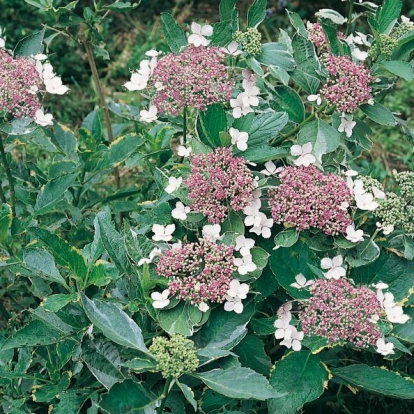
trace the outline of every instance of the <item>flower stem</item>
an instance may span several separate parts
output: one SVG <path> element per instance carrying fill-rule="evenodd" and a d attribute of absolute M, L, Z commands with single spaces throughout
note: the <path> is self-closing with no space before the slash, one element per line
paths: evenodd
<path fill-rule="evenodd" d="M 160 405 L 157 409 L 157 414 L 162 414 L 165 406 L 167 397 L 173 380 L 173 377 L 170 377 L 166 379 L 166 382 L 163 391 L 162 396 L 164 397 Z"/>
<path fill-rule="evenodd" d="M 0 199 L 2 203 L 7 203 L 7 201 L 2 185 L 0 180 Z"/>
<path fill-rule="evenodd" d="M 10 199 L 10 205 L 12 212 L 12 216 L 14 217 L 16 216 L 15 205 L 15 193 L 14 180 L 11 171 L 9 162 L 8 162 L 3 143 L 1 136 L 0 139 L 0 151 L 2 162 L 4 166 L 9 185 Z M 6 198 L 5 197 L 3 190 L 2 191 L 2 197 L 1 195 L 2 200 Z"/>
<path fill-rule="evenodd" d="M 88 61 L 96 89 L 104 115 L 104 119 L 108 135 L 108 138 L 111 143 L 114 141 L 113 132 L 108 108 L 106 103 L 104 94 L 95 62 L 91 45 L 89 42 L 85 41 L 84 44 L 87 55 Z M 117 190 L 121 189 L 120 177 L 118 167 L 114 167 L 114 176 Z"/>
<path fill-rule="evenodd" d="M 186 143 L 186 139 L 187 121 L 187 106 L 184 106 L 183 115 L 183 144 L 185 147 Z"/>
<path fill-rule="evenodd" d="M 348 17 L 348 22 L 346 31 L 345 36 L 347 36 L 349 35 L 351 31 L 352 21 L 352 16 L 354 5 L 354 1 L 352 0 L 349 2 Z"/>
<path fill-rule="evenodd" d="M 270 142 L 270 146 L 275 146 L 282 143 L 283 142 L 288 138 L 297 133 L 301 128 L 304 125 L 315 118 L 326 108 L 327 104 L 326 102 L 320 106 L 317 110 L 313 112 L 303 121 L 295 127 L 285 134 L 278 134 L 281 136 L 275 138 Z"/>

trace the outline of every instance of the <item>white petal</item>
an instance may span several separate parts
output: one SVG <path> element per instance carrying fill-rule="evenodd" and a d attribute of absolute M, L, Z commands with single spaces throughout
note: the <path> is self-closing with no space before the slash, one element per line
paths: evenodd
<path fill-rule="evenodd" d="M 299 145 L 294 145 L 290 148 L 290 152 L 292 156 L 301 156 L 303 154 L 302 147 Z"/>

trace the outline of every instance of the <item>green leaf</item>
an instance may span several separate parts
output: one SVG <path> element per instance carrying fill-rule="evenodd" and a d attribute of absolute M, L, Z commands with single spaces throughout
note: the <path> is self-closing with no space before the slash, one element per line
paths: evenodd
<path fill-rule="evenodd" d="M 175 382 L 182 392 L 187 401 L 190 403 L 194 410 L 195 413 L 197 410 L 197 403 L 195 399 L 194 398 L 194 393 L 191 389 L 190 387 L 185 384 L 181 383 L 177 380 L 175 380 Z"/>
<path fill-rule="evenodd" d="M 103 10 L 109 10 L 113 11 L 122 12 L 129 11 L 137 7 L 138 7 L 139 3 L 130 4 L 132 3 L 130 2 L 115 2 L 109 5 L 105 5 L 100 8 Z"/>
<path fill-rule="evenodd" d="M 321 119 L 318 119 L 305 124 L 300 130 L 298 134 L 298 143 L 302 145 L 308 142 L 312 142 L 312 153 L 315 155 L 316 159 L 321 159 L 322 155 L 333 152 L 338 148 L 340 141 L 340 135 L 338 131 Z"/>
<path fill-rule="evenodd" d="M 265 400 L 271 398 L 280 398 L 283 396 L 272 388 L 265 377 L 249 368 L 240 367 L 237 367 L 226 370 L 218 369 L 202 373 L 191 375 L 200 379 L 212 390 L 231 398 L 246 399 Z"/>
<path fill-rule="evenodd" d="M 14 56 L 23 56 L 27 57 L 38 54 L 43 53 L 43 42 L 45 31 L 45 29 L 30 35 L 24 38 L 18 42 L 13 52 Z M 51 3 L 47 0 L 47 4 Z"/>
<path fill-rule="evenodd" d="M 44 12 L 47 11 L 53 7 L 53 0 L 24 0 L 26 3 L 38 8 L 42 11 Z"/>
<path fill-rule="evenodd" d="M 112 386 L 119 382 L 122 382 L 125 378 L 119 368 L 121 361 L 118 350 L 112 343 L 100 341 L 98 342 L 89 342 L 82 347 L 82 358 L 91 372 L 102 385 L 109 390 Z"/>
<path fill-rule="evenodd" d="M 220 21 L 225 21 L 233 19 L 235 8 L 236 2 L 237 4 L 237 0 L 222 0 L 220 1 L 219 10 Z"/>
<path fill-rule="evenodd" d="M 295 12 L 291 12 L 287 10 L 287 13 L 290 21 L 292 25 L 296 30 L 298 34 L 299 34 L 306 39 L 308 38 L 308 33 L 306 28 L 303 22 L 301 17 L 296 13 Z"/>
<path fill-rule="evenodd" d="M 373 121 L 381 125 L 388 126 L 395 126 L 396 120 L 392 112 L 380 104 L 375 101 L 374 105 L 364 104 L 360 106 L 360 109 Z"/>
<path fill-rule="evenodd" d="M 278 399 L 273 399 L 268 402 L 269 412 L 281 414 L 291 414 L 296 412 L 302 408 L 305 403 L 315 400 L 323 393 L 329 379 L 329 373 L 327 369 L 317 356 L 307 351 L 291 352 L 282 359 L 277 362 L 269 380 L 274 389 L 285 396 Z"/>
<path fill-rule="evenodd" d="M 80 252 L 76 248 L 72 247 L 64 240 L 44 229 L 32 227 L 27 230 L 36 238 L 41 241 L 44 246 L 53 256 L 57 264 L 69 269 L 74 277 L 84 281 L 87 273 L 87 269 L 84 258 Z"/>
<path fill-rule="evenodd" d="M 285 248 L 293 246 L 298 240 L 299 238 L 299 233 L 296 228 L 289 228 L 287 229 L 282 231 L 277 234 L 274 239 L 275 247 L 283 247 Z"/>
<path fill-rule="evenodd" d="M 402 0 L 384 0 L 383 5 L 377 9 L 376 15 L 375 17 L 377 25 L 377 31 L 381 34 L 389 34 L 391 30 L 394 26 L 401 13 L 402 5 Z"/>
<path fill-rule="evenodd" d="M 159 314 L 159 322 L 162 328 L 163 329 L 170 334 L 178 333 L 184 336 L 192 336 L 194 332 L 194 327 L 200 323 L 202 318 L 202 312 L 188 303 L 181 301 L 179 304 L 171 309 L 161 310 Z"/>
<path fill-rule="evenodd" d="M 0 208 L 0 243 L 5 241 L 6 238 L 8 234 L 8 232 L 12 223 L 12 219 L 13 219 L 12 213 L 10 205 L 3 203 Z"/>
<path fill-rule="evenodd" d="M 86 314 L 92 323 L 108 338 L 121 345 L 144 352 L 148 352 L 147 351 L 141 331 L 139 327 L 128 315 L 114 304 L 98 300 L 91 300 L 81 293 L 82 304 Z"/>
<path fill-rule="evenodd" d="M 366 265 L 376 261 L 380 254 L 380 249 L 374 241 L 369 239 L 365 239 L 364 241 L 358 244 L 352 249 L 349 250 L 345 260 L 353 267 L 358 267 Z"/>
<path fill-rule="evenodd" d="M 345 52 L 345 47 L 343 43 L 339 40 L 338 35 L 338 29 L 337 25 L 330 22 L 324 18 L 319 20 L 320 21 L 331 51 L 336 56 L 347 54 Z"/>
<path fill-rule="evenodd" d="M 404 377 L 392 371 L 390 371 L 385 368 L 371 367 L 364 364 L 359 365 L 350 365 L 345 367 L 330 369 L 333 375 L 335 380 L 339 380 L 339 382 L 348 385 L 348 384 L 363 390 L 396 398 L 407 399 L 414 399 L 414 383 L 411 377 Z"/>
<path fill-rule="evenodd" d="M 389 242 L 391 247 L 395 250 L 393 250 L 397 254 L 399 253 L 403 255 L 403 257 L 409 260 L 414 260 L 414 245 L 413 234 L 402 234 L 392 238 Z"/>
<path fill-rule="evenodd" d="M 413 285 L 412 270 L 412 261 L 400 257 L 394 254 L 382 253 L 376 261 L 366 266 L 355 268 L 351 270 L 350 276 L 357 284 L 368 285 L 375 284 L 381 281 L 388 284 L 390 291 L 394 294 L 396 302 L 400 302 L 411 294 L 411 289 Z"/>
<path fill-rule="evenodd" d="M 121 383 L 118 383 L 113 386 L 108 393 L 104 395 L 99 403 L 99 406 L 105 414 L 144 414 L 143 409 L 155 403 L 160 397 L 151 392 L 144 384 L 128 379 Z"/>
<path fill-rule="evenodd" d="M 38 194 L 34 208 L 34 215 L 41 215 L 46 213 L 54 209 L 57 203 L 64 198 L 65 191 L 75 183 L 78 173 L 77 171 L 76 173 L 64 175 L 46 183 Z"/>
<path fill-rule="evenodd" d="M 295 62 L 292 55 L 287 49 L 286 44 L 273 42 L 263 44 L 262 51 L 260 55 L 256 56 L 257 61 L 267 66 L 273 66 L 282 68 L 287 71 L 292 71 L 295 67 Z"/>
<path fill-rule="evenodd" d="M 228 45 L 233 39 L 233 35 L 232 20 L 229 20 L 218 22 L 213 25 L 213 34 L 210 39 L 210 45 L 215 46 L 220 46 L 224 47 Z"/>
<path fill-rule="evenodd" d="M 77 300 L 77 295 L 75 294 L 57 294 L 46 297 L 41 304 L 41 305 L 45 310 L 53 312 L 56 312 L 68 304 L 68 303 L 73 302 Z"/>
<path fill-rule="evenodd" d="M 112 223 L 110 214 L 109 210 L 104 210 L 97 214 L 96 219 L 100 230 L 101 240 L 109 256 L 115 265 L 121 272 L 126 273 L 128 272 L 128 262 L 126 252 L 124 245 L 122 236 L 117 232 L 113 223 Z"/>
<path fill-rule="evenodd" d="M 274 322 L 278 319 L 276 315 L 268 318 L 251 319 L 251 326 L 255 334 L 262 336 L 265 336 L 270 335 L 275 333 L 276 329 L 274 325 Z"/>
<path fill-rule="evenodd" d="M 75 152 L 76 148 L 76 139 L 72 131 L 66 127 L 57 123 L 54 123 L 54 134 L 51 135 L 51 139 L 55 146 L 66 155 L 70 156 Z"/>
<path fill-rule="evenodd" d="M 131 156 L 136 150 L 144 142 L 143 138 L 136 134 L 132 133 L 117 138 L 116 140 L 112 142 L 108 148 L 108 152 L 106 156 L 106 164 L 111 165 L 117 166 Z"/>
<path fill-rule="evenodd" d="M 334 10 L 330 9 L 322 9 L 318 10 L 317 15 L 318 19 L 327 19 L 329 20 L 336 25 L 341 25 L 347 22 L 347 19 L 342 16 L 341 14 Z"/>
<path fill-rule="evenodd" d="M 248 11 L 247 18 L 247 26 L 250 27 L 256 27 L 265 19 L 266 15 L 267 0 L 254 0 L 253 4 L 250 7 Z"/>
<path fill-rule="evenodd" d="M 226 350 L 230 350 L 240 342 L 244 338 L 247 333 L 247 326 L 255 311 L 254 305 L 252 303 L 248 303 L 244 308 L 242 314 L 239 315 L 234 312 L 227 312 L 220 306 L 212 310 L 208 322 L 195 334 L 193 338 L 198 348 L 218 348 Z"/>
<path fill-rule="evenodd" d="M 232 232 L 240 235 L 244 235 L 245 228 L 242 216 L 232 210 L 230 210 L 228 215 L 225 221 L 222 223 L 221 228 L 221 233 L 223 234 L 226 232 Z"/>
<path fill-rule="evenodd" d="M 176 23 L 174 18 L 168 13 L 163 12 L 161 15 L 161 19 L 163 32 L 168 44 L 168 45 L 173 53 L 179 53 L 183 47 L 187 46 L 187 40 L 185 34 L 178 24 Z"/>
<path fill-rule="evenodd" d="M 271 361 L 269 357 L 266 353 L 264 349 L 264 344 L 262 340 L 256 336 L 252 335 L 247 335 L 232 351 L 239 356 L 239 359 L 242 365 L 252 369 L 255 371 L 264 375 L 268 375 L 272 366 Z"/>
<path fill-rule="evenodd" d="M 31 347 L 54 344 L 65 338 L 60 331 L 40 320 L 35 320 L 16 332 L 10 337 L 5 340 L 1 346 L 1 350 L 4 351 L 8 349 L 26 347 Z"/>
<path fill-rule="evenodd" d="M 221 104 L 215 104 L 209 106 L 206 111 L 200 112 L 198 117 L 199 125 L 202 131 L 203 135 L 207 140 L 210 145 L 215 148 L 221 145 L 220 134 L 221 131 L 227 131 L 227 118 L 224 109 Z"/>
<path fill-rule="evenodd" d="M 247 160 L 251 162 L 259 163 L 263 163 L 267 161 L 285 158 L 290 153 L 289 149 L 280 147 L 273 147 L 266 145 L 261 145 L 259 146 L 255 146 L 244 151 L 240 154 Z"/>
<path fill-rule="evenodd" d="M 64 313 L 63 314 L 58 311 L 57 313 L 45 311 L 41 306 L 37 307 L 37 308 L 29 310 L 35 317 L 43 323 L 46 323 L 47 325 L 61 333 L 65 337 L 72 337 L 75 329 L 77 330 L 84 327 L 83 323 L 85 318 L 77 316 L 76 322 Z M 66 320 L 64 321 L 62 320 L 60 316 Z M 64 322 L 66 321 L 69 323 Z"/>
<path fill-rule="evenodd" d="M 410 343 L 414 343 L 414 308 L 404 308 L 404 313 L 410 316 L 410 320 L 403 324 L 394 324 L 392 334 L 393 335 L 402 340 Z"/>
<path fill-rule="evenodd" d="M 274 110 L 287 113 L 291 122 L 301 123 L 304 119 L 305 115 L 304 106 L 301 99 L 297 93 L 291 88 L 287 86 L 282 85 L 274 87 L 273 99 L 270 103 L 270 105 Z"/>
<path fill-rule="evenodd" d="M 62 373 L 62 375 L 58 383 L 54 384 L 50 383 L 33 387 L 32 394 L 32 399 L 38 403 L 45 402 L 50 402 L 58 395 L 69 387 L 72 373 L 67 371 Z"/>
<path fill-rule="evenodd" d="M 393 74 L 402 78 L 408 81 L 412 81 L 414 78 L 414 69 L 412 65 L 410 63 L 401 61 L 384 61 L 378 64 L 382 67 Z"/>

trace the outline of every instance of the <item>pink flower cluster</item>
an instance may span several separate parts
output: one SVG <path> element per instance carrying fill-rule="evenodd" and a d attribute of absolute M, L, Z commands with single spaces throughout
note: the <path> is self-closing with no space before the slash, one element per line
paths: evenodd
<path fill-rule="evenodd" d="M 352 195 L 345 181 L 340 177 L 331 173 L 325 175 L 314 166 L 286 167 L 279 175 L 281 183 L 276 189 L 269 190 L 268 194 L 272 217 L 278 223 L 286 223 L 297 227 L 300 231 L 312 228 L 318 228 L 328 235 L 334 235 L 346 232 L 347 226 L 351 225 L 352 221 L 347 210 L 352 200 Z"/>
<path fill-rule="evenodd" d="M 176 115 L 187 106 L 201 110 L 205 110 L 207 106 L 216 103 L 229 101 L 235 83 L 231 73 L 223 63 L 224 53 L 220 48 L 189 45 L 180 55 L 169 54 L 160 59 L 153 73 L 152 81 L 156 89 L 152 102 L 159 112 Z"/>
<path fill-rule="evenodd" d="M 310 287 L 311 297 L 308 302 L 303 304 L 299 316 L 303 332 L 307 335 L 316 335 L 326 338 L 331 344 L 342 340 L 350 342 L 361 349 L 370 346 L 376 346 L 377 340 L 382 337 L 377 322 L 383 311 L 375 293 L 365 286 L 356 287 L 343 278 L 336 279 L 323 279 L 315 281 Z"/>
<path fill-rule="evenodd" d="M 191 157 L 191 175 L 184 181 L 189 190 L 189 196 L 192 200 L 191 205 L 191 210 L 206 215 L 210 223 L 217 224 L 221 222 L 227 217 L 228 205 L 235 211 L 239 211 L 244 209 L 248 205 L 252 198 L 252 194 L 257 185 L 252 174 L 243 158 L 234 156 L 229 148 L 220 147 L 208 154 L 201 154 Z"/>
<path fill-rule="evenodd" d="M 198 305 L 207 301 L 221 303 L 225 301 L 227 292 L 230 287 L 230 283 L 233 279 L 233 273 L 236 268 L 233 262 L 233 256 L 234 246 L 219 245 L 206 239 L 200 239 L 198 243 L 185 243 L 167 250 L 159 259 L 156 269 L 157 273 L 170 279 L 168 287 L 169 291 L 172 296 L 177 295 L 177 298 L 187 301 L 194 305 Z"/>
<path fill-rule="evenodd" d="M 328 49 L 328 45 L 327 41 L 326 36 L 321 25 L 318 23 L 309 23 L 308 26 L 308 39 L 318 48 L 322 51 L 327 51 Z"/>
<path fill-rule="evenodd" d="M 42 80 L 37 70 L 34 62 L 24 57 L 18 57 L 14 58 L 4 49 L 0 49 L 0 111 L 5 111 L 14 118 L 18 118 L 27 117 L 34 118 L 37 110 L 41 108 L 41 104 L 37 93 L 42 84 Z"/>
<path fill-rule="evenodd" d="M 348 56 L 340 56 L 328 55 L 325 60 L 326 68 L 330 76 L 319 92 L 328 103 L 334 105 L 342 112 L 351 113 L 356 110 L 359 105 L 366 103 L 372 98 L 372 90 L 370 85 L 374 80 L 369 69 L 364 67 L 362 64 L 353 63 Z"/>

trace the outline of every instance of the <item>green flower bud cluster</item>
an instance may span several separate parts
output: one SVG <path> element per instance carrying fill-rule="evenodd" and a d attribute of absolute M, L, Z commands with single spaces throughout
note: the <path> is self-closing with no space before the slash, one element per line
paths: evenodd
<path fill-rule="evenodd" d="M 408 171 L 404 172 L 394 173 L 394 176 L 399 186 L 401 196 L 407 200 L 408 201 L 414 199 L 414 172 L 409 172 Z"/>
<path fill-rule="evenodd" d="M 374 193 L 373 192 L 372 188 L 374 187 L 381 191 L 384 191 L 384 188 L 382 184 L 376 179 L 369 176 L 358 176 L 358 180 L 359 178 L 363 183 L 363 188 L 368 192 Z"/>
<path fill-rule="evenodd" d="M 255 28 L 249 28 L 244 32 L 240 31 L 236 31 L 233 36 L 233 39 L 237 42 L 241 44 L 243 50 L 248 54 L 253 56 L 260 55 L 262 51 L 262 47 L 261 40 L 262 36 L 260 32 Z"/>
<path fill-rule="evenodd" d="M 394 193 L 387 193 L 386 199 L 379 202 L 379 207 L 375 210 L 375 214 L 381 219 L 381 223 L 385 226 L 389 225 L 398 226 L 404 226 L 406 220 L 405 207 L 406 203 L 405 200 Z"/>
<path fill-rule="evenodd" d="M 178 377 L 186 372 L 191 372 L 196 370 L 199 364 L 199 361 L 197 357 L 194 342 L 179 334 L 173 334 L 170 339 L 163 337 L 155 337 L 152 344 L 149 348 L 149 351 L 153 354 L 157 362 L 157 370 L 159 370 L 164 378 L 173 377 Z"/>
<path fill-rule="evenodd" d="M 409 32 L 413 30 L 414 30 L 414 26 L 413 22 L 403 22 L 398 25 L 398 26 L 394 28 L 390 35 L 392 38 L 397 39 L 401 38 L 403 36 Z"/>

